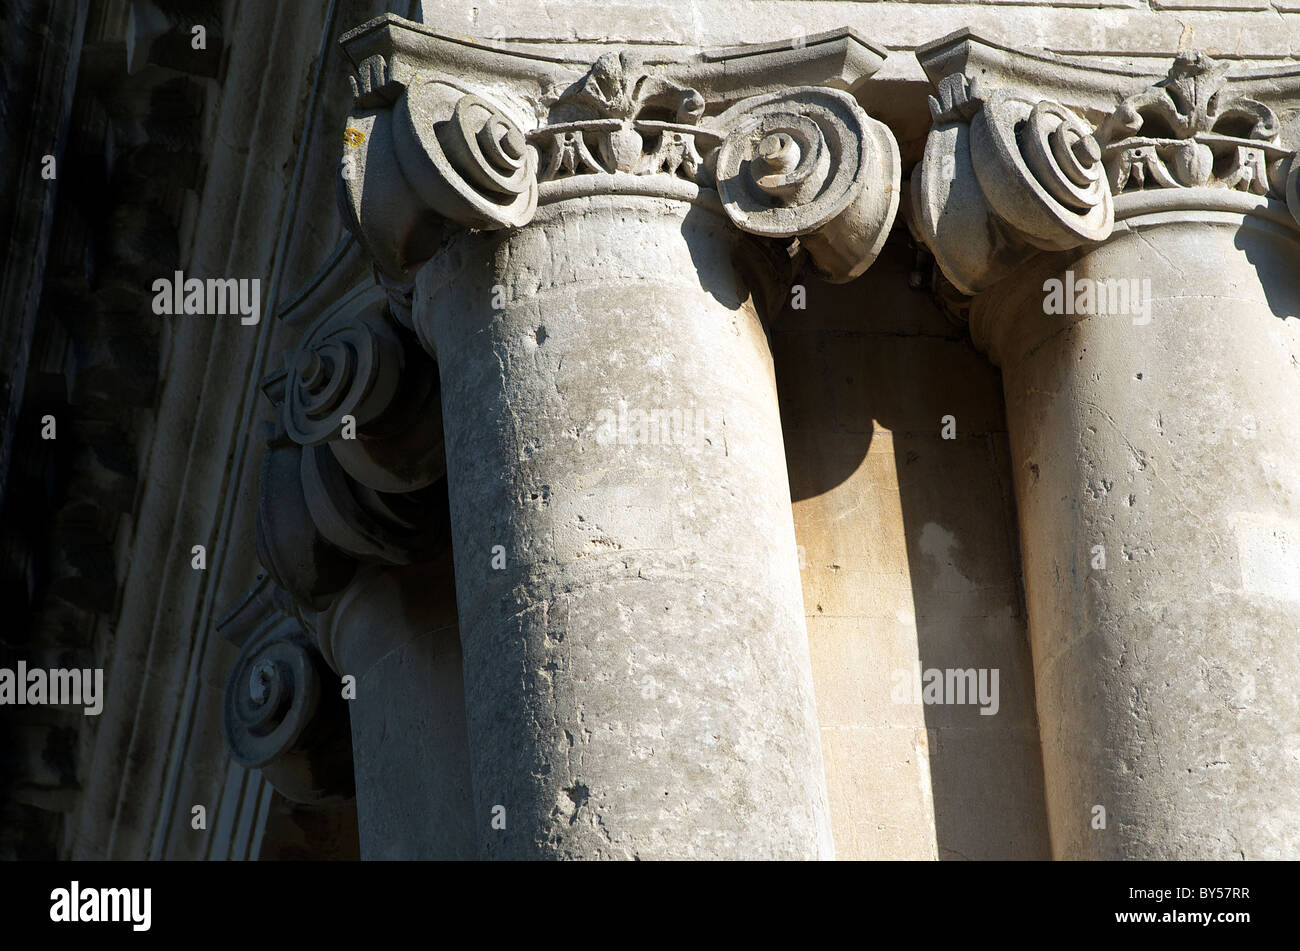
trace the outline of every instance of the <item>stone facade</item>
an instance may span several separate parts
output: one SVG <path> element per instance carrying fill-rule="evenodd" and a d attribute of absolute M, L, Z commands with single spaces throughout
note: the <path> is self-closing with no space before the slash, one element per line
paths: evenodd
<path fill-rule="evenodd" d="M 22 75 L 43 109 L 27 153 L 76 156 L 107 149 L 114 207 L 91 206 L 66 179 L 27 178 L 7 207 L 26 230 L 6 258 L 7 367 L 17 368 L 3 453 L 8 564 L 31 618 L 11 659 L 105 668 L 103 717 L 13 710 L 5 847 L 11 854 L 78 857 L 565 858 L 1296 858 L 1300 853 L 1300 663 L 1290 641 L 1300 622 L 1299 286 L 1300 72 L 1293 53 L 1300 16 L 1284 3 L 1016 3 L 792 2 L 412 4 L 338 0 L 288 12 L 256 5 L 108 4 L 66 21 L 39 3 L 56 69 Z M 160 315 L 155 279 L 198 282 L 260 280 L 260 308 Z M 53 531 L 14 515 L 42 473 Z"/>

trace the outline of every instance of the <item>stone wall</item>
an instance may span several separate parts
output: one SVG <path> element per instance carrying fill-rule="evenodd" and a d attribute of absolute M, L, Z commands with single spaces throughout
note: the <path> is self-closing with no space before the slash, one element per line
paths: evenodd
<path fill-rule="evenodd" d="M 809 310 L 784 312 L 772 330 L 798 539 L 804 550 L 804 595 L 837 852 L 839 858 L 1043 858 L 1048 852 L 1032 675 L 1020 588 L 1017 534 L 999 374 L 970 344 L 968 334 L 924 294 L 910 288 L 916 254 L 901 233 L 866 275 L 844 286 L 809 280 Z M 995 716 L 980 715 L 978 706 L 918 704 L 898 685 L 917 668 L 999 668 L 1000 708 Z M 957 439 L 943 439 L 941 419 L 954 415 Z"/>

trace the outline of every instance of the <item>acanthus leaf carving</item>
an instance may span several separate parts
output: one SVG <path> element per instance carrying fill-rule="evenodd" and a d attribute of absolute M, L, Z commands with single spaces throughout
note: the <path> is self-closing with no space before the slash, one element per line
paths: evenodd
<path fill-rule="evenodd" d="M 658 127 L 658 140 L 642 164 L 641 174 L 665 174 L 671 176 L 679 175 L 688 181 L 705 183 L 702 173 L 705 169 L 705 160 L 696 146 L 696 133 L 687 133 L 664 124 L 646 122 L 639 125 L 642 130 L 652 130 Z"/>
<path fill-rule="evenodd" d="M 672 117 L 673 121 L 696 125 L 705 112 L 705 99 L 698 90 L 679 84 L 647 67 L 629 51 L 612 51 L 599 55 L 583 79 L 559 96 L 551 111 L 552 116 L 559 119 L 572 109 L 591 112 L 598 118 L 610 118 L 627 121 L 642 117 L 651 112 Z"/>
<path fill-rule="evenodd" d="M 544 182 L 567 176 L 608 171 L 592 153 L 586 143 L 585 129 L 576 124 L 573 128 L 559 127 L 548 127 L 538 132 L 538 138 L 545 141 L 544 153 L 547 157 L 545 166 L 538 177 Z M 616 125 L 610 122 L 610 129 Z"/>
<path fill-rule="evenodd" d="M 547 110 L 549 122 L 534 132 L 532 141 L 539 143 L 545 157 L 539 178 L 543 182 L 578 174 L 677 175 L 696 182 L 702 161 L 694 139 L 703 131 L 697 126 L 705 110 L 705 99 L 698 90 L 678 84 L 647 67 L 628 51 L 602 53 L 582 79 L 563 92 Z"/>
<path fill-rule="evenodd" d="M 954 73 L 944 77 L 936 85 L 936 95 L 928 96 L 927 100 L 932 120 L 936 124 L 953 121 L 969 122 L 979 110 L 983 98 L 980 94 L 978 78 L 971 80 L 961 73 Z"/>

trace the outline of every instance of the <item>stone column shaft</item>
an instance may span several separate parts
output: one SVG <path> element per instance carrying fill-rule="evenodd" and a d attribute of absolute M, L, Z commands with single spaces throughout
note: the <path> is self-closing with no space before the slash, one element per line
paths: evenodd
<path fill-rule="evenodd" d="M 335 668 L 355 678 L 355 698 L 348 703 L 356 784 L 358 830 L 363 860 L 450 860 L 474 858 L 475 846 L 461 651 L 456 618 L 451 559 L 445 556 L 429 564 L 364 573 L 333 605 L 320 627 Z"/>
<path fill-rule="evenodd" d="M 426 265 L 417 288 L 415 320 L 431 315 L 442 380 L 476 810 L 483 817 L 502 804 L 509 818 L 505 832 L 480 825 L 480 854 L 508 858 L 819 858 L 832 854 L 775 381 L 765 331 L 733 263 L 747 242 L 718 211 L 662 199 L 613 196 L 544 207 L 522 230 L 465 237 Z M 492 309 L 494 286 L 504 291 L 501 310 Z"/>
<path fill-rule="evenodd" d="M 1110 241 L 1053 275 L 1063 282 L 1136 280 L 1148 311 L 1081 317 L 1043 314 L 1043 291 L 977 302 L 972 318 L 978 335 L 1009 331 L 994 348 L 1003 369 L 1023 545 L 1026 598 L 1032 635 L 1052 837 L 1058 857 L 1150 858 L 1277 857 L 1300 854 L 1300 760 L 1289 754 L 1300 748 L 1300 660 L 1291 638 L 1300 627 L 1300 593 L 1295 589 L 1300 520 L 1300 433 L 1291 410 L 1300 396 L 1300 321 L 1283 319 L 1300 297 L 1285 277 L 1300 259 L 1300 234 L 1259 219 L 1147 223 L 1139 218 L 1120 223 Z M 1106 808 L 1107 829 L 1093 828 L 1094 807 Z"/>

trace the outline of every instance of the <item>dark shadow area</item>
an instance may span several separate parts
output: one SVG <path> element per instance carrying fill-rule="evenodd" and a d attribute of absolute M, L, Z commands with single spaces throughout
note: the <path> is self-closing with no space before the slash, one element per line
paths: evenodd
<path fill-rule="evenodd" d="M 1234 243 L 1261 275 L 1293 275 L 1295 266 L 1295 235 L 1289 223 L 1279 224 L 1249 215 L 1236 234 Z M 1279 318 L 1300 318 L 1300 286 L 1292 279 L 1262 280 L 1261 285 L 1272 313 Z M 1281 216 L 1289 215 L 1287 208 L 1270 204 L 1270 210 Z"/>
<path fill-rule="evenodd" d="M 315 861 L 356 861 L 360 859 L 356 807 L 354 802 L 331 806 L 310 806 L 292 802 L 273 792 L 259 854 L 254 857 L 260 860 Z"/>

